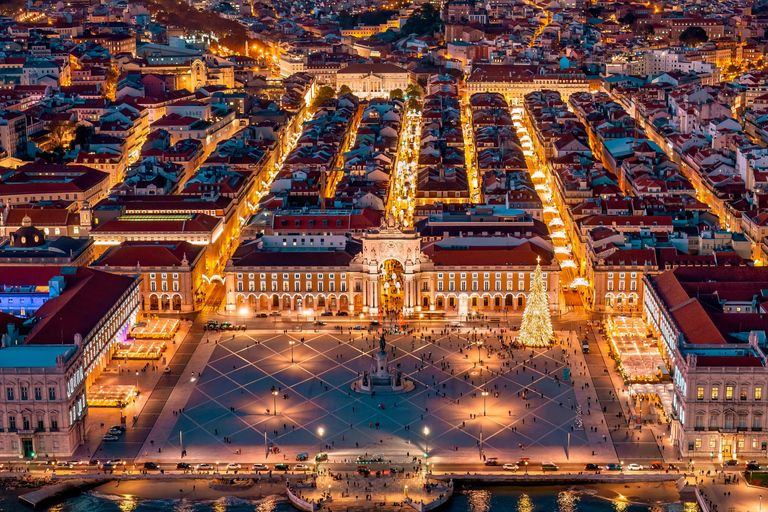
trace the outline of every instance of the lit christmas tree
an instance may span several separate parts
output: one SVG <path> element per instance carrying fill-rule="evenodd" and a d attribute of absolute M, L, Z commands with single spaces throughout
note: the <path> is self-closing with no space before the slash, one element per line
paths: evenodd
<path fill-rule="evenodd" d="M 550 315 L 548 295 L 545 290 L 543 276 L 539 262 L 540 258 L 537 257 L 537 266 L 535 270 L 531 284 L 531 288 L 525 309 L 519 336 L 518 341 L 526 346 L 533 347 L 545 347 L 549 346 L 554 337 Z"/>

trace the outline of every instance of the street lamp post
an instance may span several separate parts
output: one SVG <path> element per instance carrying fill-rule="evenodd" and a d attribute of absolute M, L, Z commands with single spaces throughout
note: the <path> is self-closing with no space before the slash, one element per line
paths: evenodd
<path fill-rule="evenodd" d="M 289 343 L 291 347 L 291 362 L 294 363 L 294 346 L 295 342 L 294 340 L 290 340 Z"/>
<path fill-rule="evenodd" d="M 483 345 L 483 341 L 482 340 L 478 340 L 477 342 L 478 350 L 478 365 L 482 366 L 481 355 L 481 346 Z"/>
<path fill-rule="evenodd" d="M 483 390 L 482 392 L 484 408 L 483 406 L 483 416 L 486 416 L 486 398 L 489 394 L 490 393 L 486 390 Z"/>
<path fill-rule="evenodd" d="M 272 391 L 273 399 L 273 412 L 276 417 L 276 397 L 278 393 L 277 389 Z"/>
<path fill-rule="evenodd" d="M 429 428 L 427 427 L 424 428 L 425 440 L 425 458 L 429 457 L 428 456 L 428 440 Z"/>

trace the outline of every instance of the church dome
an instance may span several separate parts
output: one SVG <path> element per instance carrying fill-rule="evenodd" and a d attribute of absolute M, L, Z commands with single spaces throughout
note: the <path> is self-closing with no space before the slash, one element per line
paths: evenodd
<path fill-rule="evenodd" d="M 45 235 L 43 231 L 32 226 L 31 218 L 29 216 L 25 216 L 22 221 L 22 227 L 11 234 L 11 247 L 37 247 L 45 244 Z"/>

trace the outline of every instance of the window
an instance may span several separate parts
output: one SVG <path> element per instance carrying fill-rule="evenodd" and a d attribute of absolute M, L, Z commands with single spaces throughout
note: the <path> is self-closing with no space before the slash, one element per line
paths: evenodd
<path fill-rule="evenodd" d="M 608 281 L 607 284 L 607 290 L 609 291 L 613 291 L 614 289 L 613 281 Z"/>
<path fill-rule="evenodd" d="M 460 284 L 460 287 L 461 291 L 465 291 L 467 290 L 467 286 L 466 281 L 462 281 Z"/>
<path fill-rule="evenodd" d="M 51 427 L 50 427 L 52 431 L 57 431 L 58 429 L 58 421 L 56 418 L 52 418 L 50 421 L 51 425 Z"/>
<path fill-rule="evenodd" d="M 151 281 L 150 284 L 150 291 L 154 292 L 155 290 L 156 292 L 156 283 L 155 281 Z"/>
<path fill-rule="evenodd" d="M 42 392 L 40 387 L 35 387 L 34 390 L 35 396 L 35 400 L 42 400 Z"/>
<path fill-rule="evenodd" d="M 301 291 L 300 282 L 301 281 L 295 281 L 294 284 L 294 291 L 296 292 Z"/>
<path fill-rule="evenodd" d="M 711 392 L 711 400 L 718 400 L 719 394 L 719 388 L 717 387 L 712 387 Z"/>
<path fill-rule="evenodd" d="M 740 389 L 740 400 L 744 401 L 747 400 L 747 387 L 743 386 Z"/>
<path fill-rule="evenodd" d="M 511 281 L 507 281 L 506 284 L 506 290 L 508 291 L 512 291 L 513 289 L 513 282 Z"/>
<path fill-rule="evenodd" d="M 165 273 L 162 274 L 162 279 L 167 279 L 167 274 Z M 242 274 L 238 274 L 238 277 L 241 278 L 242 278 Z"/>
<path fill-rule="evenodd" d="M 178 281 L 174 281 L 172 284 L 172 289 L 174 292 L 178 292 L 179 290 L 179 285 Z M 254 282 L 250 282 L 250 290 L 253 291 Z"/>
<path fill-rule="evenodd" d="M 701 442 L 701 438 L 696 438 L 695 441 L 695 447 L 697 448 L 701 448 L 702 443 Z"/>
<path fill-rule="evenodd" d="M 166 281 L 162 281 L 161 284 L 161 290 L 164 291 L 168 291 L 168 284 Z M 240 287 L 241 290 L 242 288 L 242 283 L 239 283 Z"/>
<path fill-rule="evenodd" d="M 10 415 L 8 419 L 9 429 L 11 431 L 16 431 L 17 426 L 16 423 L 16 418 L 14 415 Z"/>
<path fill-rule="evenodd" d="M 48 390 L 49 400 L 56 400 L 56 391 L 55 387 L 49 387 Z"/>
<path fill-rule="evenodd" d="M 20 389 L 20 399 L 25 401 L 28 400 L 28 388 L 25 386 L 21 386 Z"/>
<path fill-rule="evenodd" d="M 7 391 L 7 399 L 10 400 L 14 400 L 14 390 L 12 387 L 8 387 L 6 391 Z"/>
<path fill-rule="evenodd" d="M 445 284 L 441 281 L 438 281 L 437 284 L 437 291 L 443 291 L 443 284 Z"/>
<path fill-rule="evenodd" d="M 757 430 L 761 429 L 761 417 L 759 416 L 754 416 L 753 419 L 753 424 L 752 426 L 753 430 Z"/>
<path fill-rule="evenodd" d="M 520 280 L 518 283 L 518 287 L 517 290 L 520 291 L 524 290 L 524 281 Z"/>
<path fill-rule="evenodd" d="M 728 400 L 732 400 L 733 398 L 733 386 L 726 386 L 726 394 L 725 399 Z"/>
<path fill-rule="evenodd" d="M 478 283 L 477 281 L 473 281 L 472 284 L 472 289 L 473 291 L 477 291 L 478 289 Z"/>
<path fill-rule="evenodd" d="M 630 290 L 632 291 L 636 291 L 637 289 L 637 282 L 635 281 L 631 281 L 630 286 Z"/>
<path fill-rule="evenodd" d="M 761 400 L 762 394 L 762 387 L 755 387 L 754 392 L 754 400 L 759 401 Z"/>
<path fill-rule="evenodd" d="M 697 388 L 697 399 L 699 400 L 703 400 L 704 398 L 704 388 L 705 387 L 701 386 Z"/>

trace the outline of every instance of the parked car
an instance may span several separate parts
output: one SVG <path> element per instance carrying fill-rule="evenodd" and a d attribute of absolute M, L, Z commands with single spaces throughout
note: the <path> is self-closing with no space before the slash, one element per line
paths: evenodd
<path fill-rule="evenodd" d="M 241 469 L 241 465 L 238 463 L 228 463 L 226 467 L 226 470 L 239 470 Z"/>
<path fill-rule="evenodd" d="M 56 467 L 63 468 L 71 468 L 72 466 L 69 462 L 65 461 L 59 461 L 56 463 Z"/>
<path fill-rule="evenodd" d="M 286 471 L 290 470 L 290 466 L 288 464 L 284 463 L 279 463 L 274 466 L 275 471 Z"/>
<path fill-rule="evenodd" d="M 254 471 L 268 471 L 268 466 L 265 464 L 257 463 L 252 465 L 251 469 Z"/>
<path fill-rule="evenodd" d="M 653 470 L 663 470 L 664 468 L 663 464 L 662 464 L 658 462 L 653 462 L 652 464 L 651 462 L 650 469 Z"/>
<path fill-rule="evenodd" d="M 613 471 L 619 471 L 622 469 L 622 465 L 617 463 L 611 463 L 606 466 L 606 470 Z"/>
<path fill-rule="evenodd" d="M 591 463 L 587 463 L 584 469 L 586 470 L 590 470 L 595 471 L 600 469 L 600 468 L 597 464 Z"/>
<path fill-rule="evenodd" d="M 309 468 L 309 466 L 305 464 L 298 464 L 293 467 L 294 471 L 307 471 Z"/>
<path fill-rule="evenodd" d="M 144 465 L 144 469 L 147 470 L 158 470 L 159 468 L 158 464 L 154 462 L 145 462 Z"/>
<path fill-rule="evenodd" d="M 117 430 L 121 430 L 119 431 L 124 432 L 126 431 L 126 427 L 123 425 L 114 425 L 110 427 L 110 430 L 114 429 Z"/>
<path fill-rule="evenodd" d="M 91 459 L 88 461 L 88 465 L 91 466 L 98 466 L 100 465 L 100 461 L 97 459 Z"/>
<path fill-rule="evenodd" d="M 488 466 L 495 466 L 499 465 L 498 459 L 495 457 L 487 457 L 485 460 L 485 465 Z"/>
<path fill-rule="evenodd" d="M 116 467 L 116 465 L 107 462 L 102 465 L 102 469 L 107 470 L 114 470 Z"/>
<path fill-rule="evenodd" d="M 734 466 L 738 465 L 738 463 L 737 459 L 732 459 L 734 458 L 726 460 L 723 464 L 725 466 Z"/>
<path fill-rule="evenodd" d="M 336 316 L 349 316 L 348 312 L 344 311 L 340 311 L 336 313 Z"/>
<path fill-rule="evenodd" d="M 105 441 L 111 442 L 112 441 L 117 441 L 119 438 L 117 436 L 109 434 L 102 436 L 102 440 Z"/>
<path fill-rule="evenodd" d="M 511 463 L 506 463 L 508 464 L 503 464 L 502 468 L 503 470 L 516 471 L 520 468 L 519 467 L 517 464 Z"/>
<path fill-rule="evenodd" d="M 329 311 L 327 311 L 322 313 L 321 312 L 321 316 L 326 316 L 324 317 L 333 316 L 333 312 Z"/>
<path fill-rule="evenodd" d="M 119 458 L 113 458 L 108 461 L 108 462 L 112 464 L 118 465 L 123 464 L 121 465 L 125 465 L 125 461 Z"/>
<path fill-rule="evenodd" d="M 113 428 L 108 431 L 108 434 L 113 435 L 119 436 L 120 435 L 124 432 L 123 431 L 119 429 L 115 429 Z"/>
<path fill-rule="evenodd" d="M 185 469 L 183 470 L 190 469 L 191 467 L 191 465 L 189 463 L 181 462 L 176 464 L 176 469 Z"/>
<path fill-rule="evenodd" d="M 760 464 L 756 461 L 750 461 L 746 463 L 746 470 L 751 471 L 756 471 L 760 469 Z"/>
<path fill-rule="evenodd" d="M 352 328 L 355 330 L 361 330 L 364 328 L 360 325 L 356 325 Z"/>
<path fill-rule="evenodd" d="M 196 465 L 194 469 L 197 471 L 209 471 L 213 470 L 213 466 L 207 463 L 201 463 Z"/>
<path fill-rule="evenodd" d="M 630 463 L 629 465 L 628 463 L 627 469 L 631 471 L 640 471 L 644 469 L 645 468 L 641 465 L 636 463 Z"/>
<path fill-rule="evenodd" d="M 374 320 L 370 322 L 371 327 L 372 326 L 376 326 L 380 325 L 380 322 L 376 320 Z"/>
<path fill-rule="evenodd" d="M 267 318 L 269 314 L 261 312 L 263 313 L 257 313 L 256 316 L 258 318 Z"/>
<path fill-rule="evenodd" d="M 272 311 L 270 314 L 270 316 L 281 316 L 281 312 L 279 311 Z"/>
<path fill-rule="evenodd" d="M 322 321 L 318 321 L 314 322 L 314 325 L 318 326 L 322 326 L 327 325 L 327 323 Z"/>

